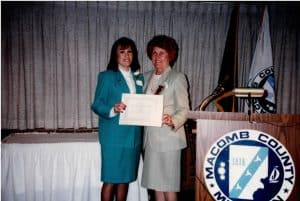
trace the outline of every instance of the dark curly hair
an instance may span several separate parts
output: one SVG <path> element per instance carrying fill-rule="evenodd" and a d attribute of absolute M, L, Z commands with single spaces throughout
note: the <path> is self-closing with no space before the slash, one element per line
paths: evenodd
<path fill-rule="evenodd" d="M 119 46 L 122 49 L 126 49 L 129 47 L 131 47 L 133 55 L 133 60 L 131 65 L 130 65 L 132 72 L 134 72 L 140 69 L 140 65 L 138 59 L 138 52 L 135 44 L 134 41 L 126 37 L 122 37 L 120 38 L 114 42 L 114 43 L 111 50 L 110 58 L 109 62 L 107 66 L 107 70 L 118 71 L 117 54 L 117 50 Z"/>
<path fill-rule="evenodd" d="M 152 54 L 154 47 L 158 47 L 163 49 L 167 51 L 169 57 L 170 65 L 172 68 L 177 59 L 179 48 L 176 41 L 171 37 L 164 35 L 158 35 L 156 36 L 155 36 L 148 42 L 147 47 L 147 54 L 150 59 L 152 59 Z"/>

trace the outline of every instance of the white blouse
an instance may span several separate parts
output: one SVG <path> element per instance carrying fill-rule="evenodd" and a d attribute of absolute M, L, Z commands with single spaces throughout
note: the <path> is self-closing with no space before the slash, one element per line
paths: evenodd
<path fill-rule="evenodd" d="M 136 93 L 136 89 L 133 77 L 131 71 L 130 67 L 129 70 L 130 71 L 127 71 L 123 70 L 120 66 L 119 69 L 125 79 L 126 82 L 128 87 L 129 87 L 130 93 L 132 94 Z"/>

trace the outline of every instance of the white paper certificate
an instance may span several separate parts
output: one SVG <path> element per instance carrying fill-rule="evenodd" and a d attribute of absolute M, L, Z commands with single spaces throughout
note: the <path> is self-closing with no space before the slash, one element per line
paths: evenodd
<path fill-rule="evenodd" d="M 122 94 L 122 101 L 126 106 L 126 108 L 123 113 L 120 113 L 120 117 L 119 122 L 120 125 L 131 125 L 150 126 L 161 127 L 162 123 L 163 105 L 163 95 L 156 95 L 136 94 Z"/>

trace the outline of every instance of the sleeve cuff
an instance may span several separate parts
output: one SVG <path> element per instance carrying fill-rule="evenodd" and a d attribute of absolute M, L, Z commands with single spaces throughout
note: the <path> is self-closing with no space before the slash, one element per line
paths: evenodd
<path fill-rule="evenodd" d="M 109 115 L 110 118 L 114 117 L 118 114 L 114 112 L 114 108 L 111 108 Z"/>

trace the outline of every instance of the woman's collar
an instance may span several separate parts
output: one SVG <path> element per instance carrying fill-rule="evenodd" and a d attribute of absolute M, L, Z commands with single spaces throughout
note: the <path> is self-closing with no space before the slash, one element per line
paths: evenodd
<path fill-rule="evenodd" d="M 119 65 L 118 64 L 118 68 L 121 73 L 122 71 L 122 74 L 131 74 L 131 69 L 130 66 L 128 71 L 127 71 L 122 67 Z"/>

